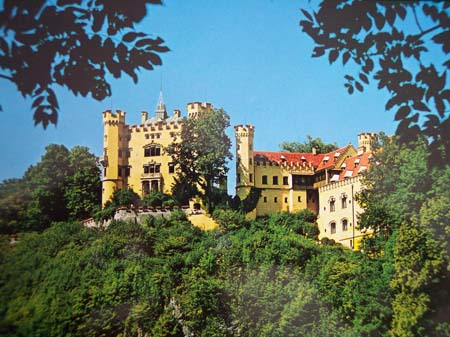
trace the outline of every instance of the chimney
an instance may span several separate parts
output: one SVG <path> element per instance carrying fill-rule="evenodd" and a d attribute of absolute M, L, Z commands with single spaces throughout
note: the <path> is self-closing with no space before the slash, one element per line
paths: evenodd
<path fill-rule="evenodd" d="M 315 147 L 312 147 L 312 154 L 315 155 L 317 154 L 317 151 Z"/>

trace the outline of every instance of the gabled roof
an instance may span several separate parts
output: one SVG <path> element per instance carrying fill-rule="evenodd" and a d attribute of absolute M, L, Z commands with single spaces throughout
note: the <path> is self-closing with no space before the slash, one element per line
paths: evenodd
<path fill-rule="evenodd" d="M 337 149 L 336 150 L 325 154 L 324 158 L 323 159 L 319 164 L 317 168 L 317 170 L 321 170 L 335 168 L 336 165 L 345 153 L 352 145 L 347 145 L 347 146 Z"/>
<path fill-rule="evenodd" d="M 354 177 L 366 170 L 370 166 L 370 162 L 371 152 L 364 152 L 362 154 L 347 158 L 344 163 L 345 163 L 345 168 L 341 171 L 339 179 L 340 181 L 350 177 Z"/>
<path fill-rule="evenodd" d="M 306 161 L 306 164 L 311 164 L 316 168 L 322 160 L 324 154 L 317 154 L 315 155 L 311 153 L 291 152 L 278 152 L 258 151 L 254 151 L 254 161 L 260 161 L 275 162 L 279 164 L 284 162 L 288 164 L 302 164 Z"/>

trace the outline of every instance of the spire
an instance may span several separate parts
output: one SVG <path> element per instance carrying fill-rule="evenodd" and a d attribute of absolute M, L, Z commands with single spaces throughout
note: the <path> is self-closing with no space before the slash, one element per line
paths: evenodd
<path fill-rule="evenodd" d="M 161 119 L 165 119 L 167 118 L 167 114 L 166 107 L 163 101 L 163 97 L 162 90 L 160 90 L 160 93 L 158 103 L 156 108 L 155 115 L 156 117 Z"/>

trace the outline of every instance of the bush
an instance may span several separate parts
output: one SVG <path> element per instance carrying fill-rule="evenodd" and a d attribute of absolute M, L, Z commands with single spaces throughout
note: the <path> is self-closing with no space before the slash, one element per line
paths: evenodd
<path fill-rule="evenodd" d="M 244 226 L 246 222 L 245 217 L 241 212 L 232 210 L 216 209 L 213 213 L 213 217 L 219 224 L 224 230 L 231 230 L 240 228 Z"/>

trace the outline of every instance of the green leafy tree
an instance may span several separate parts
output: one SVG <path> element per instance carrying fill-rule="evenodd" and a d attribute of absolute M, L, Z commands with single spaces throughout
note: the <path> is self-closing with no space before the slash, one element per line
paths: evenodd
<path fill-rule="evenodd" d="M 48 227 L 54 221 L 63 221 L 68 219 L 69 213 L 65 199 L 65 190 L 67 179 L 71 171 L 69 158 L 70 154 L 69 150 L 63 145 L 52 144 L 46 147 L 46 152 L 42 157 L 40 162 L 35 165 L 30 167 L 25 173 L 23 178 L 30 187 L 32 191 L 32 199 L 27 208 L 27 213 L 26 220 L 28 228 L 41 229 Z"/>
<path fill-rule="evenodd" d="M 26 208 L 31 199 L 30 190 L 25 182 L 21 179 L 9 179 L 0 183 L 0 233 L 5 234 L 15 233 L 21 230 L 23 220 L 26 214 Z"/>
<path fill-rule="evenodd" d="M 131 77 L 136 84 L 138 80 L 137 71 L 143 69 L 152 70 L 154 66 L 162 64 L 158 54 L 169 51 L 160 37 L 153 37 L 146 33 L 137 31 L 136 26 L 147 14 L 149 4 L 161 4 L 161 0 L 136 0 L 131 7 L 121 2 L 113 2 L 100 0 L 84 1 L 71 0 L 51 2 L 45 1 L 21 2 L 7 0 L 2 3 L 0 15 L 0 77 L 15 84 L 23 96 L 33 98 L 34 119 L 35 124 L 42 123 L 45 129 L 49 123 L 57 124 L 59 105 L 53 88 L 57 86 L 65 87 L 76 95 L 86 96 L 90 93 L 94 99 L 101 100 L 111 95 L 111 88 L 106 79 L 108 72 L 118 79 L 123 73 Z"/>
<path fill-rule="evenodd" d="M 214 187 L 224 179 L 228 170 L 227 165 L 227 161 L 233 157 L 230 151 L 231 142 L 225 131 L 230 124 L 229 116 L 223 109 L 210 109 L 198 118 L 192 118 L 185 120 L 180 135 L 180 142 L 173 145 L 173 152 L 172 157 L 174 162 L 179 168 L 177 175 L 177 182 L 174 187 L 175 194 L 181 194 L 177 191 L 180 189 L 187 192 L 193 192 L 198 185 L 199 187 L 199 192 L 202 196 L 207 207 L 213 209 L 214 207 L 213 203 Z M 191 194 L 184 197 L 191 197 Z"/>
<path fill-rule="evenodd" d="M 399 121 L 397 132 L 402 141 L 414 140 L 419 134 L 430 138 L 431 162 L 437 164 L 448 163 L 450 159 L 450 117 L 449 113 L 450 91 L 446 83 L 450 62 L 447 57 L 450 50 L 450 19 L 448 13 L 450 6 L 447 2 L 394 1 L 376 1 L 366 2 L 342 0 L 338 1 L 321 1 L 315 9 L 302 9 L 305 18 L 299 22 L 303 31 L 311 37 L 316 45 L 312 57 L 327 56 L 330 64 L 336 62 L 341 55 L 344 66 L 351 61 L 358 70 L 353 74 L 345 75 L 345 87 L 351 95 L 355 89 L 362 92 L 371 79 L 376 83 L 379 89 L 385 89 L 390 96 L 384 108 L 395 111 L 395 120 Z"/>
<path fill-rule="evenodd" d="M 97 163 L 97 159 L 95 155 L 89 152 L 87 147 L 76 146 L 72 148 L 69 155 L 70 167 L 71 172 L 67 178 L 65 189 L 65 196 L 70 217 L 74 219 L 85 219 L 91 216 L 101 203 L 101 188 L 100 169 Z"/>
<path fill-rule="evenodd" d="M 312 138 L 312 136 L 308 134 L 306 139 L 303 143 L 295 142 L 283 142 L 280 146 L 280 150 L 288 152 L 296 152 L 311 153 L 315 149 L 319 153 L 327 153 L 335 150 L 338 148 L 336 143 L 329 144 L 325 144 L 320 137 L 316 138 Z"/>

